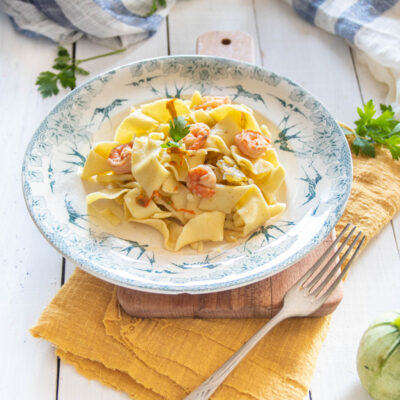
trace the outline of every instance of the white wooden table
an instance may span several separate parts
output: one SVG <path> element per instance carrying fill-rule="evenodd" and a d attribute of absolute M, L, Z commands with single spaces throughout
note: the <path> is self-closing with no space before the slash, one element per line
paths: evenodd
<path fill-rule="evenodd" d="M 16 399 L 65 400 L 88 399 L 104 400 L 128 399 L 128 396 L 83 378 L 70 366 L 59 363 L 51 347 L 47 342 L 33 339 L 27 331 L 34 325 L 41 312 L 73 270 L 39 233 L 30 218 L 24 204 L 20 181 L 21 164 L 26 146 L 38 124 L 61 96 L 44 100 L 39 95 L 34 84 L 37 75 L 50 67 L 56 51 L 55 45 L 43 39 L 30 39 L 15 32 L 10 22 L 4 15 L 0 15 L 0 118 L 2 153 L 0 160 L 2 189 L 0 199 L 1 245 L 0 314 L 1 318 L 0 341 L 0 398 L 10 400 Z M 171 54 L 194 54 L 196 39 L 202 32 L 213 30 L 234 30 L 247 31 L 255 38 L 257 49 L 257 63 L 293 79 L 316 95 L 337 119 L 351 123 L 356 119 L 356 107 L 371 98 L 378 102 L 384 98 L 384 88 L 375 83 L 365 68 L 357 63 L 349 46 L 343 41 L 304 22 L 283 2 L 276 0 L 187 0 L 178 2 L 155 36 L 122 54 L 85 64 L 92 76 L 113 67 L 140 59 Z M 398 215 L 368 247 L 354 266 L 345 284 L 345 297 L 334 315 L 327 339 L 323 346 L 309 395 L 314 400 L 365 400 L 370 398 L 359 383 L 355 363 L 358 344 L 363 331 L 379 313 L 399 308 L 400 258 L 400 215 Z M 77 59 L 106 52 L 105 48 L 83 40 L 75 45 Z M 79 77 L 79 84 L 86 79 Z"/>

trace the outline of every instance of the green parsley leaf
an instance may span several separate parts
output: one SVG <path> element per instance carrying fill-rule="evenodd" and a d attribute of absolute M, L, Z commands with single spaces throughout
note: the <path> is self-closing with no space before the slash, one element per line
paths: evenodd
<path fill-rule="evenodd" d="M 36 85 L 40 86 L 39 87 L 38 89 L 43 98 L 58 94 L 59 90 L 57 86 L 57 84 L 58 76 L 55 74 L 49 71 L 45 71 L 45 72 L 40 73 L 36 81 Z"/>
<path fill-rule="evenodd" d="M 392 155 L 393 159 L 398 160 L 400 159 L 400 135 L 394 135 L 392 136 L 386 140 L 385 144 L 386 146 L 390 151 Z M 400 124 L 398 125 L 399 127 L 400 125 Z"/>
<path fill-rule="evenodd" d="M 59 80 L 61 84 L 64 88 L 67 88 L 74 89 L 76 85 L 76 79 L 74 71 L 74 68 L 69 68 L 60 72 L 58 75 Z"/>
<path fill-rule="evenodd" d="M 389 105 L 380 104 L 380 109 L 382 113 L 386 111 L 387 110 L 391 112 L 393 111 L 392 107 L 393 106 Z"/>
<path fill-rule="evenodd" d="M 384 146 L 389 149 L 394 159 L 397 160 L 400 158 L 400 122 L 394 118 L 395 114 L 391 105 L 380 104 L 381 115 L 375 118 L 376 110 L 372 100 L 370 100 L 364 105 L 363 109 L 357 107 L 357 112 L 360 118 L 355 121 L 356 128 L 354 132 L 344 132 L 347 134 L 351 134 L 355 136 L 352 146 L 353 151 L 357 156 L 360 152 L 368 157 L 376 157 L 375 146 L 380 145 Z"/>
<path fill-rule="evenodd" d="M 400 132 L 400 123 L 398 123 L 394 128 L 392 131 L 392 135 Z"/>
<path fill-rule="evenodd" d="M 59 46 L 57 49 L 57 56 L 54 61 L 52 68 L 59 72 L 45 71 L 40 73 L 36 81 L 36 84 L 41 95 L 45 98 L 59 93 L 59 89 L 58 84 L 65 88 L 75 89 L 76 85 L 76 74 L 85 75 L 89 75 L 88 71 L 78 66 L 81 63 L 122 52 L 126 50 L 125 48 L 111 52 L 80 60 L 74 60 L 70 55 L 66 48 Z"/>
<path fill-rule="evenodd" d="M 88 71 L 84 69 L 79 67 L 75 67 L 75 72 L 81 75 L 82 75 L 86 76 L 90 74 L 89 73 Z"/>
<path fill-rule="evenodd" d="M 182 117 L 175 117 L 172 122 L 171 120 L 169 123 L 170 127 L 170 135 L 174 142 L 177 142 L 186 136 L 189 132 L 189 126 L 187 125 L 187 121 Z"/>
<path fill-rule="evenodd" d="M 68 50 L 63 47 L 60 46 L 58 47 L 57 56 L 54 61 L 55 61 L 57 65 L 68 65 L 72 60 L 72 58 L 69 53 Z"/>
<path fill-rule="evenodd" d="M 373 145 L 369 143 L 369 141 L 365 139 L 360 137 L 356 137 L 353 142 L 352 146 L 354 151 L 356 155 L 359 155 L 360 151 L 365 155 L 366 155 L 373 158 L 375 157 L 375 149 Z"/>
<path fill-rule="evenodd" d="M 52 67 L 53 69 L 60 70 L 65 70 L 63 69 L 68 68 L 68 64 L 63 62 L 56 62 Z"/>
<path fill-rule="evenodd" d="M 68 58 L 70 57 L 69 53 L 67 49 L 61 46 L 58 46 L 58 47 L 57 51 L 58 49 L 57 55 L 60 57 L 68 57 Z"/>
<path fill-rule="evenodd" d="M 180 147 L 181 147 L 181 144 L 174 141 L 169 141 L 166 143 L 164 143 L 160 146 L 163 148 Z"/>

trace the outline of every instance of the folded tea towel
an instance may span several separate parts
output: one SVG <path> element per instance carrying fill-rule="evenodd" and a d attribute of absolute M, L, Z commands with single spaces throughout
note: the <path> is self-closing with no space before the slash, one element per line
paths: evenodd
<path fill-rule="evenodd" d="M 33 335 L 50 341 L 56 348 L 57 355 L 64 361 L 73 365 L 80 374 L 127 393 L 135 400 L 180 400 L 202 382 L 255 333 L 266 321 L 262 319 L 151 319 L 133 318 L 124 313 L 119 306 L 113 285 L 77 269 L 44 311 L 37 324 L 31 331 Z M 211 399 L 232 400 L 303 400 L 310 384 L 319 351 L 328 329 L 330 316 L 321 318 L 294 318 L 283 322 L 273 329 L 239 365 L 214 394 Z M 368 241 L 383 228 L 400 208 L 400 161 L 394 161 L 387 149 L 378 149 L 376 158 L 353 157 L 354 173 L 352 192 L 345 211 L 337 227 L 338 232 L 347 222 L 356 222 L 366 235 Z"/>
<path fill-rule="evenodd" d="M 83 36 L 87 36 L 92 40 L 110 47 L 126 47 L 149 37 L 155 33 L 164 17 L 176 0 L 166 0 L 166 7 L 159 6 L 165 3 L 161 0 L 60 0 L 0 0 L 0 10 L 8 14 L 15 28 L 25 34 L 33 37 L 44 36 L 58 43 L 65 44 L 74 42 Z M 158 6 L 157 12 L 150 15 L 153 4 Z"/>
<path fill-rule="evenodd" d="M 286 0 L 297 12 L 303 18 L 309 22 L 329 32 L 340 36 L 347 40 L 354 48 L 357 59 L 362 63 L 367 65 L 371 73 L 377 80 L 386 84 L 388 89 L 386 102 L 393 105 L 398 116 L 400 112 L 400 0 Z"/>

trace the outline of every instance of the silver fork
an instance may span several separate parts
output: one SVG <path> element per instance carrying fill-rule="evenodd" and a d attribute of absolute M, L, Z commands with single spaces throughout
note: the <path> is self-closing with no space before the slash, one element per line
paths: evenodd
<path fill-rule="evenodd" d="M 329 259 L 324 267 L 317 272 L 321 265 L 351 226 L 349 223 L 342 231 L 326 251 L 305 274 L 289 289 L 284 298 L 284 303 L 282 309 L 234 354 L 215 372 L 204 382 L 183 400 L 206 400 L 212 395 L 226 378 L 239 363 L 272 328 L 285 319 L 292 317 L 298 317 L 310 315 L 320 307 L 328 298 L 343 278 L 360 249 L 366 239 L 360 230 L 354 238 L 357 228 L 354 226 L 346 236 L 338 249 Z M 358 241 L 358 245 L 345 267 L 337 278 L 332 282 L 339 269 L 347 258 Z M 340 253 L 352 237 L 353 240 L 344 254 L 338 259 Z M 330 268 L 336 261 L 336 265 L 330 270 Z"/>

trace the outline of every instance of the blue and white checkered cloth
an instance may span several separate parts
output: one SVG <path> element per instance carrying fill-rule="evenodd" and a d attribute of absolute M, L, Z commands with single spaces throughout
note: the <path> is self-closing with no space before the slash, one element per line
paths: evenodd
<path fill-rule="evenodd" d="M 48 38 L 57 43 L 65 44 L 73 42 L 84 36 L 110 47 L 125 47 L 136 43 L 149 37 L 156 32 L 163 18 L 176 0 L 167 0 L 167 8 L 160 8 L 151 16 L 146 17 L 150 10 L 153 0 L 0 0 L 0 7 L 10 18 L 15 28 L 22 33 L 32 37 L 43 36 Z"/>
<path fill-rule="evenodd" d="M 387 103 L 392 103 L 396 112 L 400 116 L 400 0 L 286 0 L 296 11 L 299 15 L 309 22 L 329 32 L 340 36 L 347 40 L 354 48 L 357 59 L 368 67 L 372 75 L 379 81 L 385 83 L 388 87 Z"/>

